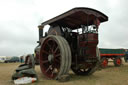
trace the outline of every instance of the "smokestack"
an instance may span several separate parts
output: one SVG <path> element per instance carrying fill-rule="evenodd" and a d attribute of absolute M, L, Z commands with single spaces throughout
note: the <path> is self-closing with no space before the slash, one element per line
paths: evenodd
<path fill-rule="evenodd" d="M 39 30 L 39 41 L 43 36 L 43 26 L 39 25 L 41 26 L 38 26 Z"/>

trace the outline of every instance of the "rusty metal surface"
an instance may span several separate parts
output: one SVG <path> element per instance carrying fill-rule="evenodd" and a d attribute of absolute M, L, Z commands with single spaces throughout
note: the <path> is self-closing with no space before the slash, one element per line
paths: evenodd
<path fill-rule="evenodd" d="M 101 23 L 107 21 L 108 21 L 108 17 L 106 15 L 99 11 L 94 9 L 82 7 L 78 7 L 80 8 L 74 8 L 62 14 L 51 19 L 47 21 L 42 23 L 41 26 L 50 25 L 59 25 L 64 27 L 68 27 L 72 29 L 76 29 L 80 27 L 80 25 L 83 25 L 81 24 L 86 25 L 92 25 L 94 21 L 94 19 L 98 18 L 99 19 Z"/>

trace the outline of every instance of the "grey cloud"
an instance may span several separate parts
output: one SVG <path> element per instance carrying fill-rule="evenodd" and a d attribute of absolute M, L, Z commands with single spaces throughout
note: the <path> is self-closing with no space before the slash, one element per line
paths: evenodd
<path fill-rule="evenodd" d="M 47 1 L 37 0 L 39 1 L 31 0 L 14 0 L 8 1 L 10 0 L 4 0 L 4 1 L 0 3 L 0 8 L 1 12 L 0 17 L 0 55 L 5 55 L 9 56 L 26 54 L 29 53 L 33 53 L 34 49 L 35 48 L 37 44 L 36 42 L 38 39 L 38 31 L 37 26 L 45 20 L 46 20 L 64 12 L 74 7 L 83 6 L 90 7 L 101 11 L 109 16 L 109 21 L 102 24 L 101 23 L 101 27 L 99 29 L 99 47 L 114 48 L 128 48 L 128 43 L 127 38 L 128 34 L 127 23 L 128 18 L 127 15 L 128 15 L 127 4 L 128 1 L 124 0 L 116 0 L 120 2 L 117 6 L 113 7 L 110 5 L 110 0 L 105 1 L 103 0 L 87 0 L 75 1 L 73 0 L 68 3 L 64 1 L 56 1 L 58 0 L 53 1 L 49 0 Z M 76 3 L 71 3 L 74 2 Z"/>

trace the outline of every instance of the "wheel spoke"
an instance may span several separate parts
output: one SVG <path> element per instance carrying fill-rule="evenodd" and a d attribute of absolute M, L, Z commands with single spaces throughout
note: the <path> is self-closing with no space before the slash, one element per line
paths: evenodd
<path fill-rule="evenodd" d="M 47 73 L 50 69 L 52 66 L 50 65 L 45 72 Z"/>
<path fill-rule="evenodd" d="M 57 46 L 54 51 L 53 53 L 56 53 L 59 48 L 58 46 Z"/>
<path fill-rule="evenodd" d="M 53 77 L 54 71 L 52 71 L 51 77 Z"/>
<path fill-rule="evenodd" d="M 51 77 L 53 77 L 53 76 L 55 72 L 54 73 L 55 69 L 56 68 L 52 68 L 52 72 Z"/>
<path fill-rule="evenodd" d="M 60 60 L 59 59 L 55 59 L 56 64 L 57 63 L 60 63 Z"/>
<path fill-rule="evenodd" d="M 55 57 L 56 57 L 60 56 L 60 52 L 59 54 L 55 55 Z"/>
<path fill-rule="evenodd" d="M 50 46 L 48 42 L 47 45 L 50 49 L 51 48 L 51 44 Z"/>
<path fill-rule="evenodd" d="M 45 50 L 41 51 L 46 54 L 50 54 L 46 51 Z"/>
<path fill-rule="evenodd" d="M 48 63 L 50 61 L 46 60 L 41 63 L 45 64 L 43 63 Z"/>
<path fill-rule="evenodd" d="M 56 43 L 53 41 L 52 40 L 53 43 L 52 48 L 54 48 Z"/>

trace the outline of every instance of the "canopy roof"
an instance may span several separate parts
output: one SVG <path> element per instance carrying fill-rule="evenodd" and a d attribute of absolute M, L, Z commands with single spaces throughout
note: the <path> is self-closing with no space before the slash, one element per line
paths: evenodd
<path fill-rule="evenodd" d="M 107 21 L 108 21 L 108 17 L 104 14 L 99 11 L 98 11 L 94 9 L 82 7 L 78 7 L 80 8 L 74 8 L 62 14 L 51 19 L 47 21 L 42 23 L 41 26 L 50 25 L 59 25 L 64 27 L 68 27 L 72 29 L 76 29 L 80 27 L 82 25 L 87 25 L 85 26 L 89 25 L 92 25 L 95 19 L 98 18 L 100 22 L 101 23 Z"/>

